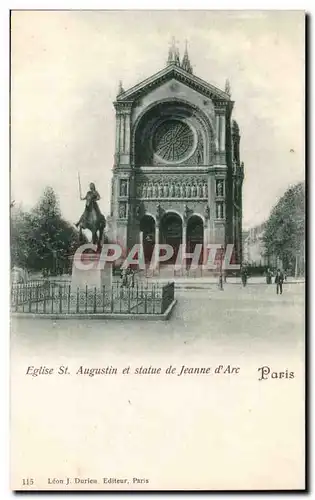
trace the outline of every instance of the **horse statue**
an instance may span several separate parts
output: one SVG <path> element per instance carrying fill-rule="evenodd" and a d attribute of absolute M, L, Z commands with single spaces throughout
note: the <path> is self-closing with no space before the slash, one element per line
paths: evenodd
<path fill-rule="evenodd" d="M 103 240 L 104 231 L 106 226 L 106 221 L 105 217 L 100 210 L 97 201 L 101 198 L 95 187 L 95 183 L 90 183 L 90 188 L 85 197 L 80 196 L 80 199 L 86 201 L 85 209 L 79 221 L 75 224 L 78 229 L 79 227 L 80 234 L 80 238 L 82 241 L 82 229 L 89 229 L 92 234 L 92 243 L 97 245 L 98 250 L 100 251 L 102 246 Z"/>

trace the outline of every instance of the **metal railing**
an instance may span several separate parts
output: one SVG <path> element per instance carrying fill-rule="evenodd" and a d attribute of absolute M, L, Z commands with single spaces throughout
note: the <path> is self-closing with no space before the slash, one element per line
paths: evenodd
<path fill-rule="evenodd" d="M 11 304 L 12 312 L 21 312 L 25 313 L 66 315 L 77 314 L 100 314 L 104 313 L 121 314 L 163 314 L 174 299 L 174 283 L 160 285 L 156 283 L 141 283 L 135 282 L 133 286 L 124 286 L 120 283 L 114 283 L 110 286 L 104 286 L 100 288 L 79 288 L 73 289 L 70 284 L 61 284 L 46 282 L 45 283 L 15 284 L 11 286 Z"/>

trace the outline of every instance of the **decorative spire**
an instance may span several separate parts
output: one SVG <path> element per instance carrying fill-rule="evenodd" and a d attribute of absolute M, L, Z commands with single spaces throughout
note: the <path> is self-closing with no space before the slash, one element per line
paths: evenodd
<path fill-rule="evenodd" d="M 122 84 L 122 82 L 120 79 L 118 87 L 118 91 L 117 95 L 119 95 L 123 93 L 124 91 Z"/>
<path fill-rule="evenodd" d="M 229 95 L 230 97 L 231 95 L 231 90 L 230 83 L 229 79 L 226 79 L 225 86 L 225 93 Z"/>
<path fill-rule="evenodd" d="M 180 62 L 179 51 L 177 47 L 176 46 L 175 37 L 172 37 L 171 44 L 168 55 L 167 66 L 173 64 L 180 66 Z"/>
<path fill-rule="evenodd" d="M 180 49 L 176 48 L 175 55 L 175 64 L 178 66 L 180 66 L 180 59 L 179 50 Z"/>
<path fill-rule="evenodd" d="M 186 71 L 191 74 L 193 73 L 192 68 L 189 57 L 188 53 L 187 44 L 187 39 L 185 42 L 185 50 L 183 58 L 181 67 Z"/>

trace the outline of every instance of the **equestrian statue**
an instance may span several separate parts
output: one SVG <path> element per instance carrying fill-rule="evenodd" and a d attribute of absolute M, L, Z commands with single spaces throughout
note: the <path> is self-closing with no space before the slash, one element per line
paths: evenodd
<path fill-rule="evenodd" d="M 99 251 L 101 250 L 103 239 L 104 232 L 106 225 L 106 221 L 105 217 L 101 212 L 98 205 L 98 200 L 100 200 L 100 196 L 96 188 L 94 183 L 90 183 L 90 188 L 85 197 L 82 197 L 81 188 L 80 178 L 78 175 L 79 184 L 80 200 L 86 200 L 85 209 L 79 221 L 74 225 L 79 228 L 80 234 L 80 239 L 82 239 L 82 229 L 89 229 L 92 234 L 92 243 L 97 245 Z"/>

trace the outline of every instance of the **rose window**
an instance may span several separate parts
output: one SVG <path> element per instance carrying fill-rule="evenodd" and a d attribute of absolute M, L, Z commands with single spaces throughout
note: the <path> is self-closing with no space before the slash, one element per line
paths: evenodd
<path fill-rule="evenodd" d="M 178 162 L 188 157 L 193 152 L 194 140 L 194 135 L 190 127 L 184 122 L 177 120 L 168 120 L 160 125 L 156 131 L 153 140 L 153 147 L 155 154 L 165 161 L 170 162 Z"/>

